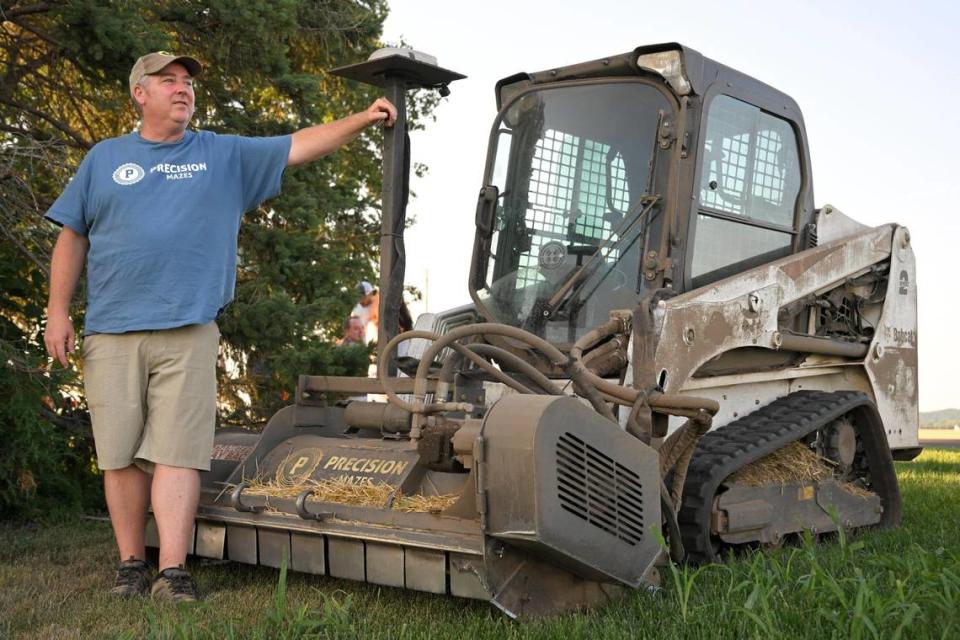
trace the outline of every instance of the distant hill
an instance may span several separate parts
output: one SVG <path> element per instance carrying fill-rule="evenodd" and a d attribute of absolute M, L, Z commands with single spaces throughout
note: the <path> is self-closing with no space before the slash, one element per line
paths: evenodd
<path fill-rule="evenodd" d="M 948 423 L 960 424 L 960 409 L 945 409 L 937 411 L 920 413 L 920 423 L 921 427 L 947 426 L 952 426 Z"/>

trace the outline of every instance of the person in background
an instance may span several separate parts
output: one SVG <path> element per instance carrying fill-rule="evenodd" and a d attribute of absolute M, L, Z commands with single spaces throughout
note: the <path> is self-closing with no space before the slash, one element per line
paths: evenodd
<path fill-rule="evenodd" d="M 379 305 L 380 300 L 379 291 L 369 281 L 361 281 L 357 288 L 361 297 L 356 305 L 351 312 L 351 316 L 355 316 L 359 318 L 363 325 L 364 329 L 365 343 L 373 342 L 377 340 L 378 333 Z"/>
<path fill-rule="evenodd" d="M 337 346 L 361 345 L 365 344 L 365 328 L 363 322 L 359 317 L 351 315 L 344 323 L 343 328 L 343 337 L 337 341 Z"/>

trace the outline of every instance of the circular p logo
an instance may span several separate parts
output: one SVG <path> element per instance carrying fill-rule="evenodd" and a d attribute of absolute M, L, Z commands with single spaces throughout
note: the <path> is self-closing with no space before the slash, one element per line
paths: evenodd
<path fill-rule="evenodd" d="M 138 182 L 144 177 L 145 173 L 142 167 L 134 163 L 126 163 L 119 166 L 113 173 L 113 180 L 118 184 L 126 186 L 134 184 Z"/>
<path fill-rule="evenodd" d="M 306 447 L 293 452 L 284 460 L 280 463 L 280 472 L 278 476 L 293 484 L 297 484 L 305 481 L 311 477 L 313 473 L 318 467 L 323 458 L 324 454 L 322 449 L 315 447 Z"/>
<path fill-rule="evenodd" d="M 558 267 L 562 265 L 566 254 L 566 248 L 560 242 L 552 241 L 545 244 L 540 248 L 539 257 L 539 263 L 542 268 L 550 270 Z"/>

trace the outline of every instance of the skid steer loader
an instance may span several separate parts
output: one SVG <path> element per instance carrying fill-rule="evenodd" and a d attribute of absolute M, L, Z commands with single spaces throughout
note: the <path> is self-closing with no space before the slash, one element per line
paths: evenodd
<path fill-rule="evenodd" d="M 624 591 L 657 582 L 656 566 L 667 560 L 709 563 L 736 549 L 776 545 L 798 533 L 897 526 L 902 507 L 892 460 L 914 458 L 918 448 L 916 281 L 910 234 L 899 224 L 865 227 L 831 206 L 814 207 L 811 165 L 801 111 L 789 96 L 678 44 L 660 44 L 585 63 L 505 78 L 496 87 L 497 111 L 475 215 L 476 231 L 469 282 L 473 305 L 420 317 L 415 330 L 397 336 L 396 318 L 403 281 L 403 234 L 410 153 L 403 120 L 405 92 L 425 88 L 443 91 L 459 76 L 408 50 L 388 50 L 333 73 L 381 87 L 401 111 L 396 128 L 385 131 L 379 379 L 301 375 L 294 403 L 275 414 L 260 434 L 221 431 L 216 438 L 211 471 L 205 474 L 192 551 L 195 555 L 277 567 L 285 560 L 293 570 L 491 602 L 510 616 L 538 616 L 600 604 Z M 371 504 L 340 500 L 326 489 L 338 486 L 365 492 L 386 488 Z M 425 510 L 408 508 L 412 499 L 444 498 Z M 363 394 L 385 394 L 386 401 L 357 400 Z M 156 525 L 151 522 L 147 539 L 157 545 Z M 409 343 L 403 359 L 394 354 L 403 340 Z"/>

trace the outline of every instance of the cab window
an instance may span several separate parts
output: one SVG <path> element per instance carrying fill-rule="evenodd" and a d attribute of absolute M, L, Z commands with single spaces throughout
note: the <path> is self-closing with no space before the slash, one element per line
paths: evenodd
<path fill-rule="evenodd" d="M 789 253 L 793 239 L 794 211 L 801 184 L 800 161 L 795 133 L 790 123 L 747 103 L 721 94 L 710 103 L 701 156 L 698 215 L 696 221 L 691 276 L 695 287 Z"/>

